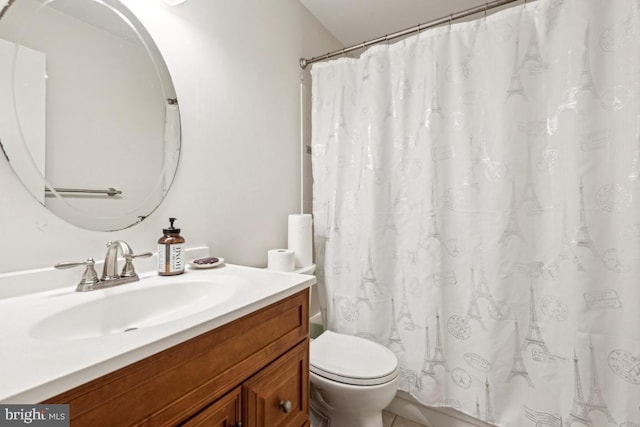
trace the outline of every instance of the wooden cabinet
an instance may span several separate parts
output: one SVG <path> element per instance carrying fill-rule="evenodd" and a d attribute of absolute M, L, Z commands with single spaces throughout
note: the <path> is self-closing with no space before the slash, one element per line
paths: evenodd
<path fill-rule="evenodd" d="M 308 289 L 178 345 L 47 400 L 46 404 L 61 403 L 70 404 L 71 426 L 171 426 L 175 425 L 196 426 L 234 426 L 238 425 L 256 427 L 301 427 L 309 424 L 309 386 Z"/>

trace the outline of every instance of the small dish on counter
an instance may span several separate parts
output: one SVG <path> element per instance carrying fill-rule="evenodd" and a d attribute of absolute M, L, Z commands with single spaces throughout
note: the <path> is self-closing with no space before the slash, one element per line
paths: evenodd
<path fill-rule="evenodd" d="M 208 257 L 204 258 L 199 258 L 191 260 L 187 263 L 191 268 L 196 269 L 205 269 L 212 268 L 220 266 L 224 264 L 224 258 L 214 257 Z"/>

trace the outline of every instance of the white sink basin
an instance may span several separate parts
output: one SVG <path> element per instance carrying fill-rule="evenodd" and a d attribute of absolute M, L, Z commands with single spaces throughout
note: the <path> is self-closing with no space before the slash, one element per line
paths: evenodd
<path fill-rule="evenodd" d="M 66 341 L 91 338 L 124 333 L 163 324 L 196 314 L 228 300 L 234 296 L 240 286 L 236 283 L 221 283 L 213 281 L 181 281 L 138 289 L 131 289 L 135 284 L 126 284 L 114 289 L 113 293 L 105 292 L 96 299 L 72 306 L 45 317 L 31 327 L 29 332 L 32 337 L 37 339 L 57 341 Z"/>

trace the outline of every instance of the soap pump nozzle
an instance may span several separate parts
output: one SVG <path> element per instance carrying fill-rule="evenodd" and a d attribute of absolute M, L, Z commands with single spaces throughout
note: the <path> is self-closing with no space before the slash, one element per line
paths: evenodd
<path fill-rule="evenodd" d="M 166 234 L 174 234 L 178 233 L 179 234 L 181 230 L 178 228 L 174 227 L 174 223 L 176 220 L 176 218 L 169 218 L 170 226 L 167 228 L 163 229 L 163 232 Z"/>

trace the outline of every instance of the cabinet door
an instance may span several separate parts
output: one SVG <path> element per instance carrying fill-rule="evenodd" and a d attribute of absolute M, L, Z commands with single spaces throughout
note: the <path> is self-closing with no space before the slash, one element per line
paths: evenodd
<path fill-rule="evenodd" d="M 308 423 L 309 405 L 309 373 L 308 350 L 309 342 L 307 338 L 290 351 L 256 374 L 243 384 L 243 427 L 300 427 Z"/>
<path fill-rule="evenodd" d="M 186 427 L 234 427 L 240 425 L 241 407 L 241 388 L 239 387 L 216 401 L 189 420 L 182 425 Z"/>

